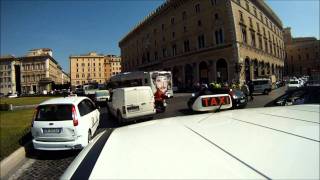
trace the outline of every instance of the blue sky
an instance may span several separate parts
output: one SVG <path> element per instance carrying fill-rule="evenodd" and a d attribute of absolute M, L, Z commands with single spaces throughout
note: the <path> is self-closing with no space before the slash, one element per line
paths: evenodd
<path fill-rule="evenodd" d="M 66 1 L 60 0 L 1 0 L 1 42 L 0 55 L 11 54 L 17 56 L 21 56 L 26 54 L 28 50 L 35 48 L 40 48 L 44 47 L 53 49 L 53 56 L 62 66 L 65 71 L 69 72 L 69 56 L 73 54 L 83 54 L 92 51 L 105 54 L 113 54 L 120 55 L 120 50 L 118 46 L 119 40 L 142 19 L 161 4 L 164 0 L 95 0 L 91 1 L 81 0 L 70 0 Z M 294 36 L 316 36 L 319 40 L 319 0 L 267 0 L 267 2 L 283 22 L 284 27 L 288 26 L 292 27 L 292 32 Z"/>

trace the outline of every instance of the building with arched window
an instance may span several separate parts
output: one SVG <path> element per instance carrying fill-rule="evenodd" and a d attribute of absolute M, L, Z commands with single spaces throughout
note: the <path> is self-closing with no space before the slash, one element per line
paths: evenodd
<path fill-rule="evenodd" d="M 285 62 L 285 69 L 284 74 L 288 76 L 300 76 L 307 75 L 311 76 L 315 73 L 320 73 L 320 59 L 319 50 L 320 40 L 318 40 L 314 37 L 292 37 L 291 32 L 291 28 L 285 28 L 284 31 L 286 55 Z"/>
<path fill-rule="evenodd" d="M 154 70 L 168 70 L 172 71 L 174 84 L 181 88 L 191 88 L 193 84 L 200 82 L 208 83 L 213 81 L 220 82 L 244 81 L 260 77 L 267 77 L 273 75 L 280 79 L 282 74 L 284 63 L 284 47 L 282 31 L 282 23 L 272 10 L 264 1 L 248 0 L 225 0 L 221 1 L 209 0 L 168 0 L 148 16 L 127 34 L 118 44 L 121 49 L 122 65 L 123 72 L 141 70 L 145 71 Z"/>

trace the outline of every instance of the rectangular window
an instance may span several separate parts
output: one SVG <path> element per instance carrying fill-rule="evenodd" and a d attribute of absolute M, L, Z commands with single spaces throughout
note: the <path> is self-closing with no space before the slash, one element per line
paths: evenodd
<path fill-rule="evenodd" d="M 252 20 L 251 16 L 250 18 L 249 16 L 249 24 L 251 28 L 253 27 Z"/>
<path fill-rule="evenodd" d="M 246 1 L 246 8 L 250 13 L 250 8 L 249 3 L 250 2 Z"/>
<path fill-rule="evenodd" d="M 243 43 L 247 43 L 247 32 L 245 27 L 241 27 L 242 39 Z"/>
<path fill-rule="evenodd" d="M 173 16 L 171 19 L 171 24 L 173 25 L 175 22 L 175 18 Z"/>
<path fill-rule="evenodd" d="M 164 58 L 167 57 L 167 49 L 165 48 L 163 48 L 162 53 Z"/>
<path fill-rule="evenodd" d="M 210 0 L 211 2 L 212 7 L 213 6 L 217 5 L 217 0 Z"/>
<path fill-rule="evenodd" d="M 184 41 L 184 52 L 189 52 L 190 51 L 189 40 L 185 40 L 187 41 Z"/>
<path fill-rule="evenodd" d="M 199 37 L 198 35 L 198 48 L 200 49 L 205 47 L 204 35 L 200 35 Z"/>
<path fill-rule="evenodd" d="M 243 15 L 244 14 L 240 11 L 239 10 L 240 22 L 244 22 Z"/>
<path fill-rule="evenodd" d="M 183 11 L 182 14 L 182 19 L 185 20 L 186 20 L 187 16 L 187 15 L 186 11 Z"/>
<path fill-rule="evenodd" d="M 256 47 L 256 43 L 255 34 L 252 30 L 251 35 L 251 46 Z"/>
<path fill-rule="evenodd" d="M 195 7 L 195 11 L 196 13 L 200 13 L 200 4 L 196 4 Z"/>
<path fill-rule="evenodd" d="M 154 54 L 154 60 L 157 61 L 158 59 L 158 53 L 156 51 Z"/>
<path fill-rule="evenodd" d="M 176 55 L 177 51 L 176 53 L 177 49 L 177 48 L 175 44 L 172 46 L 172 56 L 176 56 Z"/>
<path fill-rule="evenodd" d="M 262 38 L 263 37 L 259 36 L 259 49 L 263 50 L 262 49 Z"/>

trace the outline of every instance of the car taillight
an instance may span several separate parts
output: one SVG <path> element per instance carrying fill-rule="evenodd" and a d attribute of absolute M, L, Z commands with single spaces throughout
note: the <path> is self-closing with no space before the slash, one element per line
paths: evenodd
<path fill-rule="evenodd" d="M 33 118 L 32 120 L 31 127 L 33 127 L 34 123 L 35 120 L 37 115 L 38 109 L 38 107 L 36 107 L 34 111 Z"/>
<path fill-rule="evenodd" d="M 75 106 L 72 106 L 72 111 L 73 125 L 76 126 L 78 125 L 78 120 L 76 112 L 76 110 Z"/>
<path fill-rule="evenodd" d="M 126 106 L 122 106 L 123 115 L 124 114 L 126 114 Z"/>

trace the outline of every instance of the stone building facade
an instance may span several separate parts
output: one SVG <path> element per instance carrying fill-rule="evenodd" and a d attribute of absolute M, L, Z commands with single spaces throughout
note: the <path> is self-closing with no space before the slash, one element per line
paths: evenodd
<path fill-rule="evenodd" d="M 62 75 L 63 71 L 61 67 L 58 63 L 52 56 L 52 50 L 47 48 L 39 49 L 32 50 L 25 56 L 18 58 L 20 62 L 21 70 L 21 83 L 22 93 L 29 93 L 30 91 L 37 92 L 41 92 L 44 90 L 50 91 L 53 90 L 53 84 L 62 84 Z"/>
<path fill-rule="evenodd" d="M 320 60 L 319 51 L 320 41 L 313 37 L 299 37 L 293 38 L 291 34 L 291 28 L 285 28 L 284 30 L 285 44 L 286 49 L 285 68 L 285 75 L 290 76 L 298 76 L 309 75 L 309 76 L 315 73 L 320 73 Z"/>
<path fill-rule="evenodd" d="M 44 90 L 51 91 L 54 84 L 66 84 L 68 80 L 68 76 L 62 77 L 67 73 L 64 73 L 61 67 L 58 63 L 52 56 L 52 50 L 47 48 L 40 49 L 34 49 L 29 51 L 26 56 L 19 57 L 9 56 L 0 58 L 0 72 L 1 90 L 0 88 L 1 93 L 8 94 L 9 92 L 14 93 L 21 93 L 26 94 L 32 91 L 35 93 L 40 92 L 40 93 Z"/>
<path fill-rule="evenodd" d="M 121 49 L 122 65 L 123 71 L 150 70 L 168 70 L 172 71 L 174 84 L 179 87 L 186 88 L 190 88 L 195 82 L 225 82 L 238 81 L 242 82 L 259 77 L 267 77 L 273 75 L 280 79 L 282 74 L 284 63 L 284 47 L 281 21 L 264 1 L 246 0 L 168 0 L 148 16 L 123 38 L 119 43 Z"/>
<path fill-rule="evenodd" d="M 113 55 L 106 55 L 98 54 L 95 52 L 90 52 L 90 53 L 83 55 L 74 55 L 70 56 L 70 69 L 71 85 L 73 86 L 82 85 L 88 83 L 95 82 L 101 84 L 103 84 L 107 82 L 113 73 L 118 72 L 119 71 L 114 69 L 119 69 L 121 73 L 121 58 L 117 56 Z M 117 66 L 119 64 L 120 68 Z"/>
<path fill-rule="evenodd" d="M 107 55 L 107 57 L 105 57 L 109 60 L 110 66 L 110 74 L 108 79 L 113 75 L 115 75 L 121 73 L 121 57 L 114 55 Z"/>
<path fill-rule="evenodd" d="M 20 92 L 20 75 L 19 77 L 20 71 L 20 67 L 19 65 L 20 63 L 17 58 L 11 55 L 7 55 L 9 56 L 2 56 L 0 59 L 0 93 L 6 94 L 11 93 L 15 93 Z"/>

